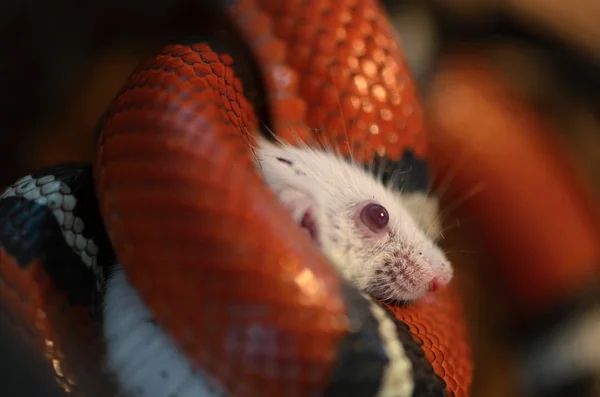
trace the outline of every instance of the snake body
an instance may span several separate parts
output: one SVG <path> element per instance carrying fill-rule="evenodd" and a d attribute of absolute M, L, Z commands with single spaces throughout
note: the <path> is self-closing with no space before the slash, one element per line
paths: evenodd
<path fill-rule="evenodd" d="M 395 168 L 419 169 L 404 181 L 406 189 L 427 189 L 425 167 L 427 148 L 420 107 L 395 34 L 378 2 L 371 0 L 324 2 L 293 2 L 233 0 L 221 9 L 250 53 L 261 74 L 248 81 L 240 71 L 247 60 L 236 58 L 221 31 L 209 38 L 168 45 L 136 69 L 100 122 L 95 165 L 72 164 L 47 167 L 9 186 L 0 199 L 0 291 L 9 321 L 50 361 L 61 387 L 82 396 L 115 395 L 114 384 L 98 364 L 104 350 L 96 311 L 103 298 L 105 281 L 117 259 L 159 325 L 194 364 L 234 396 L 467 396 L 472 378 L 470 353 L 457 294 L 451 289 L 441 293 L 434 303 L 397 307 L 370 301 L 341 279 L 309 239 L 298 229 L 255 169 L 251 148 L 261 128 L 257 117 L 282 141 L 325 144 L 366 163 L 383 161 Z M 269 349 L 249 350 L 251 327 L 269 335 Z M 396 341 L 403 347 L 396 357 L 390 353 L 389 325 L 393 321 Z M 401 360 L 403 364 L 390 381 L 390 369 Z M 294 376 L 267 368 L 294 368 Z M 232 349 L 225 341 L 233 336 L 238 347 Z"/>

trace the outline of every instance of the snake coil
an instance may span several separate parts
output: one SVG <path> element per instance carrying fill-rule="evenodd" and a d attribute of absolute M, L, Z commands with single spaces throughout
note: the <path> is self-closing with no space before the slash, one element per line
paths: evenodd
<path fill-rule="evenodd" d="M 134 71 L 101 120 L 95 165 L 72 164 L 47 167 L 19 180 L 0 196 L 0 296 L 8 314 L 3 317 L 52 363 L 55 376 L 64 390 L 83 396 L 115 396 L 114 385 L 97 365 L 103 349 L 94 309 L 102 299 L 104 282 L 117 258 L 158 323 L 195 364 L 224 386 L 231 396 L 468 396 L 471 379 L 470 354 L 457 295 L 451 288 L 432 303 L 399 308 L 373 302 L 345 283 L 295 224 L 260 177 L 253 163 L 251 147 L 260 130 L 255 112 L 280 139 L 288 141 L 325 142 L 367 163 L 374 161 L 417 170 L 404 184 L 418 190 L 426 187 L 426 140 L 420 107 L 395 34 L 380 5 L 374 0 L 323 2 L 292 2 L 237 0 L 223 8 L 263 74 L 252 82 L 240 78 L 243 63 L 223 38 L 168 45 Z M 251 102 L 245 93 L 255 85 L 264 91 L 264 103 Z M 264 349 L 257 351 L 245 348 L 259 338 Z M 226 342 L 231 336 L 238 342 L 232 347 Z M 294 368 L 292 376 L 279 369 Z"/>

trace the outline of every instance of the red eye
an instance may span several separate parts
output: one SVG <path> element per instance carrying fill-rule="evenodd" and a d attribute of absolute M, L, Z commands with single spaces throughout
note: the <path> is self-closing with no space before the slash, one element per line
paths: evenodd
<path fill-rule="evenodd" d="M 378 232 L 384 229 L 387 225 L 389 221 L 389 215 L 386 209 L 382 206 L 378 204 L 372 203 L 367 205 L 361 210 L 360 217 L 361 221 L 373 232 Z"/>

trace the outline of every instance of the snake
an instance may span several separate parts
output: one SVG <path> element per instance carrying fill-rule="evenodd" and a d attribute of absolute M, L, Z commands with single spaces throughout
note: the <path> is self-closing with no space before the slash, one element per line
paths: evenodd
<path fill-rule="evenodd" d="M 346 283 L 293 221 L 261 178 L 253 160 L 253 145 L 258 134 L 271 135 L 282 141 L 334 147 L 341 154 L 367 164 L 382 162 L 393 171 L 409 169 L 403 188 L 428 193 L 427 138 L 423 111 L 397 35 L 381 3 L 375 0 L 313 1 L 231 0 L 204 6 L 208 22 L 197 34 L 171 41 L 139 65 L 109 105 L 98 124 L 95 163 L 69 163 L 46 166 L 19 179 L 0 195 L 0 318 L 52 372 L 54 380 L 66 394 L 89 397 L 122 395 L 115 380 L 101 365 L 104 352 L 101 309 L 106 281 L 114 264 L 119 262 L 160 326 L 181 349 L 192 364 L 218 381 L 231 396 L 469 396 L 473 364 L 459 293 L 454 286 L 439 292 L 434 302 L 399 305 L 371 300 Z M 258 326 L 273 330 L 270 353 L 259 357 L 274 366 L 294 365 L 299 371 L 292 377 L 266 371 L 249 350 L 227 351 L 224 337 L 236 329 L 243 348 L 249 328 Z M 267 311 L 251 310 L 259 305 Z"/>

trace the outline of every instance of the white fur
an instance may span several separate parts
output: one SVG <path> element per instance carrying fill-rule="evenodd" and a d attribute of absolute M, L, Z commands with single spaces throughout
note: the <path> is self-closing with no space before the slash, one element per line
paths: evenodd
<path fill-rule="evenodd" d="M 122 268 L 118 266 L 108 281 L 104 303 L 104 332 L 106 340 L 108 369 L 114 374 L 125 395 L 129 397 L 210 397 L 225 396 L 221 387 L 203 372 L 193 367 L 167 334 L 157 325 L 152 322 L 152 315 L 136 291 L 129 282 Z"/>
<path fill-rule="evenodd" d="M 422 229 L 429 238 L 435 241 L 441 237 L 442 233 L 441 217 L 439 216 L 440 212 L 439 200 L 435 197 L 419 192 L 413 193 L 405 193 L 401 194 L 401 199 L 409 212 L 413 217 L 418 226 Z"/>
<path fill-rule="evenodd" d="M 427 294 L 431 281 L 435 278 L 443 285 L 449 282 L 453 274 L 452 267 L 443 253 L 432 239 L 436 232 L 428 230 L 430 236 L 420 227 L 427 222 L 435 224 L 435 218 L 430 217 L 414 218 L 400 193 L 391 190 L 365 170 L 338 157 L 334 154 L 306 147 L 300 148 L 283 144 L 275 144 L 261 138 L 257 152 L 257 159 L 267 183 L 289 209 L 296 221 L 300 222 L 305 209 L 309 207 L 313 210 L 318 228 L 318 242 L 322 250 L 344 275 L 360 289 L 379 298 L 404 301 L 419 299 Z M 371 201 L 383 205 L 389 213 L 389 233 L 374 234 L 365 229 L 357 218 L 362 205 Z M 419 203 L 432 204 L 418 195 L 406 197 L 412 211 L 418 214 Z"/>

